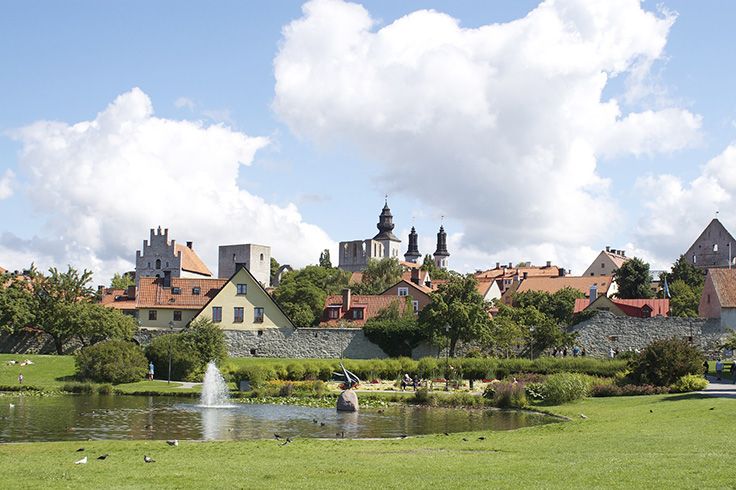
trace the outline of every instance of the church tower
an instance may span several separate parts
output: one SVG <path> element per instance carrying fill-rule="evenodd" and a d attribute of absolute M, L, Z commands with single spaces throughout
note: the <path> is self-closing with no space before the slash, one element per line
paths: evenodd
<path fill-rule="evenodd" d="M 417 263 L 421 255 L 418 249 L 418 236 L 416 232 L 414 227 L 412 227 L 409 236 L 408 250 L 404 255 L 405 261 L 413 263 Z"/>
<path fill-rule="evenodd" d="M 437 247 L 434 253 L 434 260 L 435 264 L 438 268 L 446 270 L 448 267 L 449 258 L 450 254 L 447 250 L 446 238 L 446 234 L 442 225 L 441 226 L 437 235 Z"/>
<path fill-rule="evenodd" d="M 383 258 L 394 258 L 398 259 L 400 251 L 399 246 L 400 241 L 392 232 L 394 228 L 393 217 L 386 201 L 379 218 L 377 225 L 379 233 L 372 239 L 379 242 L 383 245 Z"/>

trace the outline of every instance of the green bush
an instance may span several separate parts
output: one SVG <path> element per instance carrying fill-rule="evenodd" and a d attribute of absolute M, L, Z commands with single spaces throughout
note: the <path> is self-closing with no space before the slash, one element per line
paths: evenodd
<path fill-rule="evenodd" d="M 414 394 L 414 400 L 413 398 L 414 403 L 426 405 L 432 405 L 436 397 L 429 392 L 428 388 L 424 387 L 425 388 L 419 388 Z"/>
<path fill-rule="evenodd" d="M 92 394 L 96 393 L 96 387 L 93 383 L 85 382 L 74 382 L 72 383 L 66 383 L 61 387 L 61 391 L 68 393 L 83 394 Z"/>
<path fill-rule="evenodd" d="M 708 384 L 707 380 L 698 375 L 689 374 L 681 377 L 671 386 L 671 391 L 678 393 L 697 391 L 705 389 Z"/>
<path fill-rule="evenodd" d="M 433 379 L 438 376 L 439 369 L 438 365 L 438 361 L 434 358 L 426 357 L 419 360 L 417 364 L 417 372 L 419 376 L 423 379 Z"/>
<path fill-rule="evenodd" d="M 203 372 L 203 367 L 200 355 L 189 342 L 186 342 L 181 334 L 166 334 L 154 338 L 146 349 L 146 355 L 151 362 L 153 362 L 157 379 L 167 379 L 168 375 L 169 361 L 169 357 L 171 354 L 171 378 L 174 380 L 187 381 L 191 380 L 196 382 Z"/>
<path fill-rule="evenodd" d="M 669 387 L 661 387 L 647 384 L 643 385 L 626 384 L 621 386 L 611 383 L 596 383 L 591 388 L 591 396 L 598 397 L 621 396 L 631 396 L 652 395 L 669 393 Z"/>
<path fill-rule="evenodd" d="M 147 362 L 140 347 L 134 343 L 122 340 L 107 340 L 82 349 L 76 354 L 76 362 L 79 378 L 98 382 L 121 383 L 127 383 L 142 380 L 147 372 Z"/>
<path fill-rule="evenodd" d="M 654 341 L 644 349 L 636 359 L 632 360 L 630 364 L 631 372 L 630 377 L 637 384 L 652 384 L 658 386 L 670 386 L 683 376 L 690 374 L 701 374 L 703 370 L 703 353 L 698 349 L 685 340 L 673 338 L 671 339 Z"/>
<path fill-rule="evenodd" d="M 542 395 L 545 403 L 556 405 L 573 401 L 583 398 L 590 395 L 594 380 L 589 376 L 577 373 L 557 373 L 549 376 L 542 385 Z"/>
<path fill-rule="evenodd" d="M 286 369 L 288 374 L 286 379 L 293 381 L 300 381 L 305 379 L 306 371 L 304 364 L 300 362 L 295 362 L 289 364 Z"/>
<path fill-rule="evenodd" d="M 256 389 L 263 388 L 266 384 L 267 381 L 275 378 L 275 372 L 262 365 L 248 365 L 234 371 L 232 376 L 237 388 L 239 389 L 241 381 L 249 381 L 252 389 Z"/>
<path fill-rule="evenodd" d="M 522 383 L 512 382 L 498 382 L 489 384 L 483 395 L 484 398 L 492 400 L 493 405 L 499 408 L 524 408 L 528 405 L 528 401 L 525 388 Z"/>
<path fill-rule="evenodd" d="M 223 331 L 208 318 L 201 318 L 192 322 L 187 329 L 181 333 L 183 343 L 187 345 L 189 349 L 196 353 L 200 361 L 201 370 L 211 361 L 219 365 L 227 357 L 227 348 Z"/>

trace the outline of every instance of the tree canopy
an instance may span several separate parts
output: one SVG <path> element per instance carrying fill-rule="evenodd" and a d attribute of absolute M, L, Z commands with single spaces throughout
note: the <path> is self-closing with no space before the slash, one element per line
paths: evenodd
<path fill-rule="evenodd" d="M 636 257 L 635 257 L 623 263 L 621 267 L 617 269 L 613 272 L 613 278 L 617 285 L 618 289 L 616 296 L 623 299 L 634 299 L 651 298 L 653 295 L 651 288 L 651 281 L 649 264 Z"/>
<path fill-rule="evenodd" d="M 130 286 L 135 285 L 135 281 L 131 275 L 127 273 L 119 274 L 121 273 L 115 273 L 112 278 L 110 282 L 110 287 L 114 289 L 126 289 Z"/>
<path fill-rule="evenodd" d="M 433 280 L 441 279 L 442 280 L 448 279 L 450 275 L 450 272 L 444 269 L 437 267 L 431 254 L 426 254 L 424 258 L 422 263 L 421 270 L 429 272 L 430 276 Z"/>
<path fill-rule="evenodd" d="M 319 258 L 319 266 L 326 268 L 332 268 L 332 266 L 329 249 L 324 249 Z"/>
<path fill-rule="evenodd" d="M 566 326 L 570 325 L 572 322 L 575 300 L 578 298 L 583 298 L 586 296 L 577 289 L 566 287 L 552 294 L 541 291 L 526 291 L 515 295 L 513 300 L 514 306 L 525 307 L 532 306 L 542 313 L 553 319 L 559 324 Z"/>
<path fill-rule="evenodd" d="M 367 266 L 362 275 L 362 281 L 354 287 L 356 293 L 361 294 L 379 294 L 381 293 L 401 280 L 403 269 L 397 258 L 384 258 L 379 260 L 373 259 L 369 260 Z"/>
<path fill-rule="evenodd" d="M 705 276 L 703 272 L 698 269 L 681 255 L 674 263 L 669 273 L 661 273 L 660 278 L 663 290 L 659 293 L 663 298 L 665 295 L 664 286 L 665 280 L 667 281 L 670 300 L 670 315 L 680 317 L 697 317 L 699 304 L 703 289 Z"/>
<path fill-rule="evenodd" d="M 350 273 L 341 269 L 321 267 L 317 265 L 311 265 L 298 270 L 287 272 L 283 277 L 280 284 L 274 291 L 274 298 L 297 326 L 310 326 L 318 322 L 324 307 L 325 300 L 328 295 L 340 293 L 348 284 Z"/>
<path fill-rule="evenodd" d="M 368 320 L 364 325 L 363 330 L 367 338 L 378 345 L 388 355 L 394 357 L 405 356 L 410 357 L 413 350 L 425 336 L 423 331 L 418 324 L 417 317 L 414 313 L 410 302 L 412 297 L 406 297 L 392 302 L 390 306 L 379 312 L 375 317 Z M 405 301 L 402 309 L 401 300 Z"/>

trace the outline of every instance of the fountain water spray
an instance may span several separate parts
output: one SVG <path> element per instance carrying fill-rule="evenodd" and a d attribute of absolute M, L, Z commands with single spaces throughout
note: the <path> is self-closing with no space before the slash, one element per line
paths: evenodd
<path fill-rule="evenodd" d="M 202 406 L 211 407 L 217 407 L 228 406 L 229 396 L 229 391 L 226 383 L 222 375 L 214 362 L 209 362 L 206 371 L 203 382 L 200 402 Z"/>

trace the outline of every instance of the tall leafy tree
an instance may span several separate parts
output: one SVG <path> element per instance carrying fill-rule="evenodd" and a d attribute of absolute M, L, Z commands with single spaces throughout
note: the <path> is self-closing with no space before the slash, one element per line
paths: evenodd
<path fill-rule="evenodd" d="M 484 300 L 477 290 L 477 280 L 471 275 L 465 276 L 451 276 L 447 283 L 441 285 L 436 293 L 432 294 L 432 302 L 419 313 L 419 324 L 436 342 L 449 346 L 449 356 L 454 357 L 456 348 L 459 341 L 465 342 L 475 340 L 482 342 L 487 342 L 490 334 L 491 322 Z"/>
<path fill-rule="evenodd" d="M 119 273 L 114 273 L 110 283 L 110 287 L 114 289 L 126 289 L 130 286 L 135 285 L 135 281 L 130 274 L 126 273 L 121 274 Z"/>
<path fill-rule="evenodd" d="M 677 279 L 669 285 L 669 289 L 671 297 L 670 304 L 670 312 L 671 316 L 682 317 L 698 317 L 698 311 L 701 294 L 696 294 L 691 286 L 681 279 Z"/>
<path fill-rule="evenodd" d="M 363 273 L 361 283 L 355 286 L 356 292 L 360 294 L 379 294 L 395 284 L 400 280 L 404 269 L 396 258 L 384 258 L 379 260 L 371 259 Z"/>
<path fill-rule="evenodd" d="M 281 282 L 274 292 L 274 297 L 289 316 L 298 326 L 310 326 L 318 322 L 324 307 L 325 300 L 328 295 L 337 294 L 347 287 L 350 276 L 349 272 L 334 268 L 327 268 L 311 265 L 304 268 L 286 273 Z"/>
<path fill-rule="evenodd" d="M 617 284 L 618 290 L 616 297 L 624 299 L 634 299 L 651 298 L 653 295 L 651 288 L 651 282 L 649 264 L 636 257 L 627 261 L 613 272 L 613 278 Z"/>
<path fill-rule="evenodd" d="M 84 302 L 73 302 L 62 307 L 68 310 L 64 313 L 69 317 L 69 327 L 83 346 L 92 345 L 108 339 L 118 339 L 123 340 L 132 338 L 136 331 L 137 324 L 134 318 L 115 309 L 92 303 Z"/>
<path fill-rule="evenodd" d="M 429 272 L 430 276 L 433 280 L 438 279 L 445 280 L 449 278 L 450 274 L 448 271 L 437 267 L 431 254 L 426 254 L 423 259 L 421 270 Z"/>
<path fill-rule="evenodd" d="M 332 268 L 332 265 L 330 257 L 330 253 L 329 249 L 324 249 L 319 258 L 319 266 L 326 268 Z"/>
<path fill-rule="evenodd" d="M 33 293 L 32 284 L 28 276 L 18 276 L 8 273 L 0 275 L 0 331 L 4 331 L 9 333 L 31 325 L 35 322 L 36 314 L 38 307 L 36 299 Z"/>
<path fill-rule="evenodd" d="M 698 269 L 682 255 L 674 262 L 670 273 L 664 273 L 660 274 L 660 281 L 662 285 L 660 296 L 664 297 L 667 292 L 669 292 L 670 302 L 670 315 L 680 317 L 698 317 L 698 308 L 703 289 L 705 276 L 703 272 Z M 666 279 L 668 286 L 668 291 L 664 290 L 664 285 Z"/>
<path fill-rule="evenodd" d="M 566 287 L 552 294 L 540 291 L 528 291 L 516 294 L 514 298 L 514 305 L 522 307 L 533 306 L 538 310 L 554 320 L 559 324 L 566 326 L 571 324 L 573 315 L 575 299 L 585 297 L 583 293 L 574 288 Z"/>
<path fill-rule="evenodd" d="M 271 257 L 270 262 L 270 276 L 271 284 L 274 284 L 276 276 L 277 276 L 279 268 L 281 267 L 279 263 L 275 258 Z"/>
<path fill-rule="evenodd" d="M 398 299 L 392 302 L 390 306 L 379 312 L 375 317 L 368 320 L 364 325 L 363 330 L 367 338 L 378 345 L 384 352 L 393 357 L 406 356 L 410 357 L 413 350 L 424 337 L 424 332 L 419 326 L 410 302 L 411 298 L 407 297 L 402 309 Z"/>
<path fill-rule="evenodd" d="M 684 255 L 681 255 L 673 264 L 670 273 L 665 273 L 667 281 L 670 284 L 678 280 L 682 281 L 686 284 L 695 292 L 701 291 L 704 284 L 705 274 L 686 259 Z"/>

